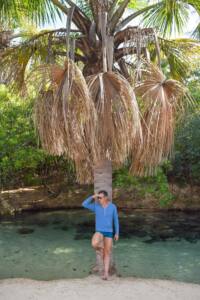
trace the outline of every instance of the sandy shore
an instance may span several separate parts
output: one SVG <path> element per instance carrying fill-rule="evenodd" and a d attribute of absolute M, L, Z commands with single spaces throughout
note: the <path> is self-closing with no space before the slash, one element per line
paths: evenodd
<path fill-rule="evenodd" d="M 59 300 L 61 299 L 80 300 L 126 300 L 130 299 L 133 300 L 200 300 L 200 285 L 185 283 L 174 281 L 151 279 L 145 279 L 129 277 L 127 278 L 111 277 L 108 281 L 104 281 L 100 278 L 94 275 L 90 275 L 89 277 L 82 279 L 71 279 L 47 281 L 37 281 L 29 279 L 25 279 L 21 278 L 17 279 L 10 279 L 0 280 L 0 300 Z"/>

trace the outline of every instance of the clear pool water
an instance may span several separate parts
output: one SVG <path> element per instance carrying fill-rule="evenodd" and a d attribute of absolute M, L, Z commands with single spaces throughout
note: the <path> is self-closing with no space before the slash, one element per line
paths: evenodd
<path fill-rule="evenodd" d="M 94 230 L 94 215 L 85 209 L 75 210 L 46 212 L 26 213 L 12 218 L 0 219 L 0 279 L 18 277 L 31 278 L 41 280 L 47 280 L 63 278 L 78 278 L 88 276 L 91 268 L 95 261 L 95 254 L 90 244 L 90 240 Z M 181 212 L 158 212 L 130 211 L 119 211 L 120 223 L 120 237 L 119 241 L 114 243 L 114 256 L 119 274 L 123 277 L 128 276 L 132 276 L 148 278 L 153 278 L 170 279 L 187 282 L 200 283 L 200 212 L 185 213 Z"/>

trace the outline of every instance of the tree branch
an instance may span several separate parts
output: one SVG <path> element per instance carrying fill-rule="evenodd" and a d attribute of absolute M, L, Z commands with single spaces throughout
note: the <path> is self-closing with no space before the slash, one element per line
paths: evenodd
<path fill-rule="evenodd" d="M 134 27 L 128 27 L 125 29 L 116 33 L 114 37 L 114 42 L 115 48 L 119 48 L 117 47 L 126 40 L 126 41 L 131 40 L 131 39 L 133 36 L 133 34 L 137 34 L 138 32 L 138 27 L 136 26 Z M 150 36 L 150 35 L 154 36 L 154 30 L 151 28 L 142 28 L 144 29 L 140 29 L 142 34 L 143 35 Z"/>
<path fill-rule="evenodd" d="M 119 58 L 118 64 L 122 73 L 122 74 L 128 81 L 130 78 L 130 77 L 126 63 L 124 59 L 122 57 L 120 60 Z"/>
<path fill-rule="evenodd" d="M 87 58 L 86 57 L 79 54 L 75 53 L 75 61 L 78 61 L 87 62 Z M 54 51 L 54 53 L 55 55 L 64 56 L 66 57 L 67 53 L 66 51 Z"/>
<path fill-rule="evenodd" d="M 79 48 L 87 59 L 89 57 L 93 54 L 92 49 L 92 48 L 88 46 L 88 41 L 86 37 L 83 36 L 76 39 L 76 48 Z M 59 40 L 55 41 L 53 41 L 53 44 L 65 44 L 66 42 L 66 41 L 65 37 L 60 37 Z"/>
<path fill-rule="evenodd" d="M 88 20 L 89 21 L 88 17 L 87 16 L 74 2 L 70 0 L 65 0 L 70 6 L 74 6 L 77 11 L 79 11 L 80 14 L 84 16 L 84 18 Z"/>
<path fill-rule="evenodd" d="M 116 26 L 119 20 L 123 14 L 126 8 L 127 7 L 130 0 L 124 0 L 123 2 L 116 11 L 112 17 L 109 24 L 108 25 L 110 32 L 110 34 L 114 33 L 115 31 Z"/>
<path fill-rule="evenodd" d="M 116 31 L 118 31 L 122 29 L 124 27 L 135 18 L 144 13 L 150 9 L 156 6 L 157 5 L 159 4 L 154 4 L 149 6 L 148 6 L 132 14 L 126 18 L 117 26 Z"/>
<path fill-rule="evenodd" d="M 97 26 L 98 26 L 98 15 L 97 4 L 96 0 L 95 1 L 91 0 L 89 0 L 89 2 L 91 9 L 94 20 Z"/>
<path fill-rule="evenodd" d="M 68 8 L 59 1 L 57 0 L 51 0 L 53 4 L 59 8 L 60 10 L 61 8 L 61 11 L 65 13 L 67 16 L 68 12 Z"/>
<path fill-rule="evenodd" d="M 113 0 L 113 1 L 109 9 L 108 14 L 108 20 L 110 21 L 114 13 L 115 8 L 118 2 L 118 0 Z"/>
<path fill-rule="evenodd" d="M 137 48 L 135 47 L 125 47 L 117 49 L 116 49 L 114 53 L 115 60 L 118 60 L 125 56 L 133 54 L 137 54 Z M 142 51 L 144 52 L 145 51 L 145 47 L 142 47 L 141 50 Z"/>
<path fill-rule="evenodd" d="M 91 23 L 89 19 L 87 17 L 80 9 L 77 5 L 70 0 L 66 0 L 67 2 L 70 6 L 74 6 L 75 8 L 72 21 L 78 28 L 82 32 L 87 33 L 90 27 Z M 53 4 L 59 8 L 67 15 L 68 15 L 68 13 L 69 9 L 59 1 L 57 0 L 51 0 Z"/>

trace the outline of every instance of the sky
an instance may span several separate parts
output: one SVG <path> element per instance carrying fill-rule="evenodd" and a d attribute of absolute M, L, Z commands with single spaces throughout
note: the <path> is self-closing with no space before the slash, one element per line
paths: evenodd
<path fill-rule="evenodd" d="M 189 21 L 186 29 L 184 34 L 187 36 L 189 35 L 187 34 L 189 34 L 194 31 L 194 30 L 197 26 L 200 21 L 200 19 L 197 13 L 193 10 L 191 10 L 190 15 Z"/>

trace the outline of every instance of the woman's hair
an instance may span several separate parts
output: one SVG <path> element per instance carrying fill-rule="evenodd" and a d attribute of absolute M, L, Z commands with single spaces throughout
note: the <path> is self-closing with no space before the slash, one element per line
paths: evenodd
<path fill-rule="evenodd" d="M 105 197 L 108 197 L 108 192 L 104 190 L 100 190 L 99 192 L 98 190 L 98 194 L 102 193 L 102 195 L 103 193 Z"/>

